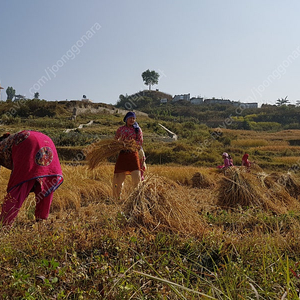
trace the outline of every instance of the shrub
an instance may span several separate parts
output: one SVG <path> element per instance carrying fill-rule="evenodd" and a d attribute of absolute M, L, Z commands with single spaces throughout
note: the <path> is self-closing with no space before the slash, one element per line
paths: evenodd
<path fill-rule="evenodd" d="M 12 115 L 10 115 L 4 114 L 3 116 L 2 114 L 1 121 L 2 123 L 8 125 L 18 124 L 21 123 L 21 119 L 20 117 L 16 117 Z"/>
<path fill-rule="evenodd" d="M 282 128 L 281 124 L 280 124 L 276 122 L 249 122 L 251 131 L 252 130 L 261 131 L 277 131 L 281 129 Z"/>
<path fill-rule="evenodd" d="M 58 146 L 85 146 L 97 140 L 97 136 L 84 133 L 82 133 L 78 130 L 77 130 L 66 133 L 60 133 L 56 136 L 53 138 L 53 142 Z"/>

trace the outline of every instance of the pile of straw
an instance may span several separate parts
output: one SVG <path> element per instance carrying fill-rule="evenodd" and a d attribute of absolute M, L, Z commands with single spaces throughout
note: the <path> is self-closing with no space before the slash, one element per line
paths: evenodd
<path fill-rule="evenodd" d="M 296 182 L 292 180 L 290 176 L 273 173 L 269 175 L 263 172 L 255 174 L 247 172 L 243 172 L 243 169 L 238 169 L 238 168 L 231 171 L 229 175 L 221 180 L 219 184 L 218 195 L 218 205 L 224 208 L 245 207 L 257 207 L 267 211 L 271 211 L 275 213 L 285 213 L 289 210 L 292 209 L 300 210 L 300 203 L 295 199 L 297 188 Z M 288 189 L 289 186 L 291 190 Z"/>
<path fill-rule="evenodd" d="M 231 208 L 240 206 L 245 207 L 261 205 L 261 198 L 257 192 L 257 188 L 250 173 L 243 172 L 243 170 L 238 168 L 232 168 L 228 174 L 228 176 L 222 178 L 218 190 L 218 205 L 224 208 Z"/>
<path fill-rule="evenodd" d="M 289 195 L 290 196 L 296 199 L 298 198 L 298 195 L 300 191 L 300 186 L 296 179 L 292 176 L 289 174 L 283 174 L 275 173 L 275 172 L 268 175 L 266 175 L 263 179 L 263 184 L 269 189 L 278 189 L 285 190 Z"/>
<path fill-rule="evenodd" d="M 252 163 L 250 169 L 251 167 L 251 170 L 258 172 L 263 172 L 263 169 L 256 163 Z"/>
<path fill-rule="evenodd" d="M 106 139 L 92 144 L 88 146 L 85 150 L 86 160 L 87 160 L 89 169 L 93 169 L 103 162 L 104 161 L 111 157 L 113 157 L 117 155 L 122 150 L 136 151 L 138 150 L 138 146 L 134 140 L 122 141 L 114 139 Z"/>
<path fill-rule="evenodd" d="M 191 180 L 192 180 L 192 187 L 195 188 L 207 188 L 212 186 L 213 184 L 214 186 L 213 182 L 210 182 L 207 178 L 206 176 L 199 172 L 196 172 L 193 176 Z"/>
<path fill-rule="evenodd" d="M 196 204 L 193 199 L 190 199 L 185 187 L 181 186 L 166 178 L 153 175 L 144 180 L 134 192 L 129 197 L 124 204 L 124 212 L 132 225 L 145 227 L 151 230 L 156 230 L 182 234 L 192 234 L 198 236 L 202 236 L 204 227 L 196 208 Z"/>
<path fill-rule="evenodd" d="M 300 190 L 300 183 L 289 173 L 285 174 L 283 174 L 278 178 L 277 182 L 283 186 L 284 186 L 286 190 L 289 194 L 290 196 L 296 198 L 294 199 L 298 199 L 299 198 Z"/>
<path fill-rule="evenodd" d="M 281 184 L 278 180 L 280 177 L 280 175 L 276 173 L 268 174 L 263 173 L 259 175 L 262 186 L 262 192 L 264 196 L 265 201 L 272 211 L 279 213 L 287 213 L 288 210 L 300 210 L 300 203 L 292 196 L 291 196 L 286 187 Z"/>

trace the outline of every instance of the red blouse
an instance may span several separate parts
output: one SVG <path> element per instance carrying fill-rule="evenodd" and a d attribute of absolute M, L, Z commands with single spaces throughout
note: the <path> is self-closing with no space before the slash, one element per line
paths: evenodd
<path fill-rule="evenodd" d="M 125 140 L 129 140 L 133 139 L 136 140 L 137 144 L 141 146 L 142 146 L 143 142 L 143 134 L 141 128 L 139 130 L 137 134 L 135 130 L 133 127 L 129 127 L 125 125 L 120 127 L 119 127 L 116 132 L 115 137 L 116 139 L 124 141 Z"/>

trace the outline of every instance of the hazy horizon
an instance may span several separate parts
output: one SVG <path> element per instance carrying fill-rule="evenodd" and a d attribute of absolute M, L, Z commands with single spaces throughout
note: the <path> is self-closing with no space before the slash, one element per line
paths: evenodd
<path fill-rule="evenodd" d="M 295 104 L 300 98 L 298 90 L 298 71 L 300 64 L 300 44 L 298 36 L 300 2 L 293 0 L 287 2 L 266 0 L 262 2 L 257 0 L 249 1 L 194 0 L 188 1 L 171 0 L 147 2 L 143 0 L 91 1 L 68 0 L 61 2 L 55 0 L 50 2 L 34 0 L 27 1 L 14 0 L 1 2 L 0 22 L 2 30 L 1 43 L 0 84 L 5 89 L 1 91 L 2 100 L 6 100 L 6 88 L 11 85 L 17 93 L 32 99 L 35 92 L 39 92 L 41 98 L 49 101 L 58 100 L 81 100 L 83 94 L 93 101 L 115 105 L 121 94 L 128 95 L 147 89 L 143 82 L 141 74 L 147 69 L 154 70 L 160 74 L 159 81 L 153 88 L 172 95 L 190 93 L 191 97 L 216 98 L 228 99 L 233 101 L 275 104 L 276 100 L 287 97 L 291 104 Z"/>

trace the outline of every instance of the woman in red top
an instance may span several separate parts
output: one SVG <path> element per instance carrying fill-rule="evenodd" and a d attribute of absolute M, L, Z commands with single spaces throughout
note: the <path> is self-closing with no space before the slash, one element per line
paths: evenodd
<path fill-rule="evenodd" d="M 249 154 L 245 153 L 242 158 L 242 166 L 244 166 L 248 168 L 250 168 L 251 164 L 252 163 L 248 160 Z"/>
<path fill-rule="evenodd" d="M 36 202 L 35 216 L 37 221 L 48 217 L 53 196 L 53 193 L 59 186 L 63 182 L 63 178 L 60 164 L 55 146 L 51 139 L 40 132 L 26 130 L 12 135 L 8 134 L 3 135 L 0 139 L 0 165 L 12 171 L 7 188 L 7 195 L 5 196 L 0 217 L 0 224 L 5 225 L 11 225 L 16 217 L 24 201 L 32 190 L 35 194 Z"/>
<path fill-rule="evenodd" d="M 117 161 L 115 165 L 113 181 L 113 196 L 119 200 L 122 188 L 126 175 L 131 175 L 133 185 L 136 187 L 141 180 L 141 163 L 139 158 L 138 151 L 133 152 L 129 151 L 121 151 L 118 157 Z M 141 129 L 136 121 L 136 116 L 134 112 L 128 112 L 125 116 L 123 120 L 125 123 L 125 125 L 118 128 L 116 133 L 115 138 L 122 141 L 134 139 L 141 149 L 143 142 L 143 134 Z"/>

